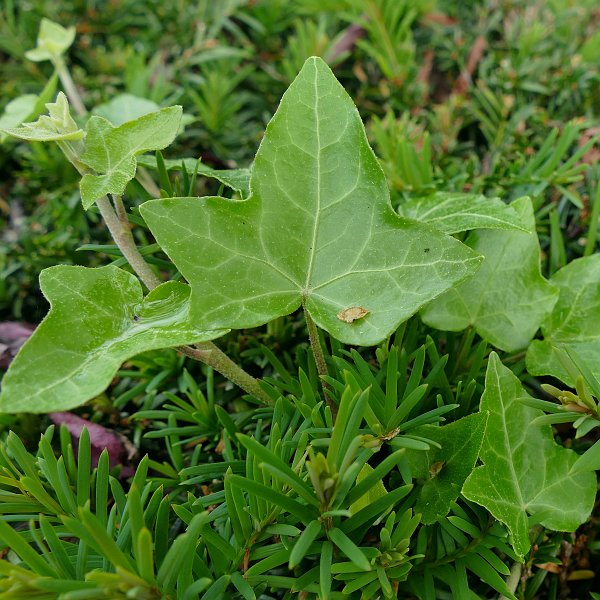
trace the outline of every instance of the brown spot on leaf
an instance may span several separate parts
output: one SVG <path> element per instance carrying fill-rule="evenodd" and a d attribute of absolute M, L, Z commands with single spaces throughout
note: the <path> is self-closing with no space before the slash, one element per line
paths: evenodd
<path fill-rule="evenodd" d="M 341 311 L 337 314 L 337 318 L 342 321 L 350 324 L 356 320 L 360 319 L 367 315 L 370 311 L 362 307 L 351 307 Z"/>

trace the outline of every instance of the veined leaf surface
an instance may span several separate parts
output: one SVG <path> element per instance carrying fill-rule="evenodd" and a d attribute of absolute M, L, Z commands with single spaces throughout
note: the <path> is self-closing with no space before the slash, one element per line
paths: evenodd
<path fill-rule="evenodd" d="M 465 417 L 442 427 L 427 424 L 410 432 L 441 444 L 442 448 L 432 447 L 429 451 L 407 450 L 406 454 L 413 477 L 424 481 L 418 489 L 418 497 L 414 511 L 422 515 L 421 521 L 426 524 L 434 523 L 449 512 L 452 504 L 458 497 L 465 481 L 472 471 L 479 455 L 486 429 L 487 413 L 480 412 Z"/>
<path fill-rule="evenodd" d="M 574 388 L 575 383 L 562 364 L 553 349 L 554 346 L 566 346 L 575 351 L 579 359 L 583 361 L 595 376 L 600 380 L 600 255 L 595 255 L 582 258 L 573 261 L 561 269 L 551 278 L 551 282 L 559 288 L 560 295 L 552 313 L 542 325 L 544 340 L 534 340 L 529 347 L 526 356 L 527 370 L 534 375 L 552 375 Z"/>
<path fill-rule="evenodd" d="M 369 145 L 360 117 L 352 101 L 322 59 L 310 58 L 285 94 L 267 129 L 252 168 L 250 198 L 241 202 L 216 197 L 163 199 L 147 202 L 140 209 L 157 240 L 192 286 L 191 317 L 208 329 L 254 327 L 291 312 L 302 304 L 317 324 L 343 342 L 366 345 L 379 343 L 419 308 L 475 271 L 481 258 L 459 242 L 427 226 L 399 217 L 392 209 L 384 175 Z M 342 310 L 359 305 L 369 312 L 365 317 L 348 324 L 336 317 Z"/>
<path fill-rule="evenodd" d="M 146 151 L 163 149 L 171 143 L 177 134 L 182 113 L 181 106 L 174 106 L 144 115 L 115 127 L 108 120 L 98 116 L 91 116 L 86 127 L 86 143 L 85 150 L 80 160 L 98 174 L 84 174 L 80 184 L 81 194 L 84 208 L 88 208 L 99 198 L 107 194 L 122 194 L 128 182 L 134 178 L 137 166 L 136 155 Z"/>
<path fill-rule="evenodd" d="M 514 351 L 527 347 L 544 318 L 549 314 L 557 300 L 558 290 L 540 275 L 540 250 L 535 228 L 535 221 L 531 201 L 525 197 L 513 202 L 512 206 L 519 217 L 519 221 L 529 231 L 473 231 L 465 243 L 485 257 L 484 264 L 474 277 L 446 293 L 426 307 L 421 314 L 423 321 L 430 326 L 443 330 L 458 331 L 472 325 L 482 337 L 500 349 L 507 351 Z"/>
<path fill-rule="evenodd" d="M 474 229 L 514 229 L 524 231 L 528 231 L 527 227 L 521 223 L 520 215 L 511 207 L 498 198 L 488 198 L 478 194 L 438 192 L 424 198 L 416 198 L 400 205 L 398 209 L 399 214 L 432 225 L 444 233 L 451 234 Z"/>
<path fill-rule="evenodd" d="M 540 410 L 528 407 L 521 400 L 528 397 L 519 380 L 500 360 L 497 354 L 491 353 L 487 370 L 485 391 L 481 399 L 480 410 L 489 412 L 487 430 L 480 453 L 483 466 L 477 467 L 467 479 L 462 492 L 465 497 L 483 506 L 495 517 L 509 528 L 515 553 L 522 559 L 530 548 L 529 531 L 529 515 L 538 515 L 541 523 L 546 528 L 559 531 L 575 531 L 589 516 L 593 507 L 596 491 L 596 477 L 592 471 L 571 474 L 571 468 L 579 456 L 574 452 L 555 444 L 550 426 L 533 425 L 532 421 L 544 413 Z"/>
<path fill-rule="evenodd" d="M 225 331 L 205 331 L 193 326 L 187 318 L 190 291 L 187 285 L 175 282 L 164 283 L 143 298 L 141 286 L 136 277 L 116 267 L 110 266 L 93 269 L 75 266 L 60 265 L 46 269 L 40 274 L 40 287 L 51 305 L 50 312 L 18 353 L 2 381 L 2 392 L 0 396 L 0 412 L 48 412 L 66 410 L 82 404 L 103 391 L 108 385 L 122 363 L 129 358 L 143 351 L 205 341 L 222 335 Z"/>

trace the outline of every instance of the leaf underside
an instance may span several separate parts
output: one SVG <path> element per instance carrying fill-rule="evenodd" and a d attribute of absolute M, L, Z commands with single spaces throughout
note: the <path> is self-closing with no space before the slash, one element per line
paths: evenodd
<path fill-rule="evenodd" d="M 552 313 L 542 325 L 544 340 L 534 340 L 528 349 L 526 357 L 527 370 L 534 375 L 553 375 L 573 388 L 575 383 L 562 364 L 554 350 L 555 347 L 566 347 L 574 351 L 596 377 L 600 380 L 600 255 L 595 255 L 582 258 L 573 261 L 561 269 L 551 278 L 551 282 L 558 287 L 560 295 Z"/>
<path fill-rule="evenodd" d="M 45 269 L 40 276 L 40 286 L 51 306 L 50 312 L 21 349 L 3 379 L 0 400 L 0 411 L 37 413 L 66 410 L 82 404 L 102 392 L 108 385 L 124 361 L 141 352 L 149 350 L 205 341 L 222 335 L 225 331 L 203 331 L 192 325 L 187 317 L 190 289 L 185 284 L 174 282 L 165 283 L 143 298 L 141 286 L 134 276 L 113 266 L 90 269 L 82 267 L 61 265 Z"/>
<path fill-rule="evenodd" d="M 473 325 L 479 335 L 500 349 L 507 351 L 515 351 L 526 347 L 544 319 L 549 314 L 557 300 L 558 290 L 541 276 L 539 243 L 535 230 L 535 221 L 531 201 L 526 197 L 513 201 L 512 207 L 519 216 L 520 223 L 529 231 L 475 231 L 469 235 L 466 244 L 485 257 L 484 264 L 474 277 L 451 290 L 427 306 L 421 313 L 423 321 L 428 325 L 442 330 L 459 331 Z"/>
<path fill-rule="evenodd" d="M 486 430 L 487 414 L 483 411 L 463 418 L 443 427 L 428 425 L 415 429 L 412 433 L 434 441 L 440 444 L 441 448 L 432 447 L 429 451 L 406 450 L 406 455 L 414 478 L 423 481 L 418 493 L 418 497 L 414 511 L 422 515 L 421 520 L 424 524 L 432 524 L 449 512 L 452 504 L 458 497 L 465 481 L 475 466 Z"/>
<path fill-rule="evenodd" d="M 481 399 L 480 410 L 489 412 L 487 430 L 480 453 L 483 465 L 476 468 L 468 478 L 463 488 L 463 496 L 483 506 L 495 517 L 508 527 L 515 552 L 522 559 L 530 548 L 528 515 L 538 516 L 542 526 L 555 531 L 575 531 L 589 516 L 593 508 L 596 491 L 596 478 L 593 472 L 569 473 L 578 457 L 576 453 L 555 444 L 550 426 L 533 425 L 532 421 L 544 412 L 526 405 L 521 401 L 528 397 L 519 380 L 500 360 L 497 354 L 491 353 L 488 366 L 485 391 Z"/>
<path fill-rule="evenodd" d="M 140 210 L 157 240 L 192 286 L 191 316 L 205 328 L 251 328 L 292 312 L 302 304 L 317 324 L 342 342 L 364 345 L 378 344 L 425 304 L 474 272 L 481 259 L 459 242 L 429 227 L 398 216 L 392 209 L 384 175 L 369 145 L 360 117 L 352 101 L 322 59 L 310 58 L 285 94 L 267 129 L 251 171 L 251 197 L 243 202 L 215 197 L 162 199 L 145 203 Z M 336 317 L 339 312 L 356 305 L 370 312 L 363 318 L 348 324 Z"/>

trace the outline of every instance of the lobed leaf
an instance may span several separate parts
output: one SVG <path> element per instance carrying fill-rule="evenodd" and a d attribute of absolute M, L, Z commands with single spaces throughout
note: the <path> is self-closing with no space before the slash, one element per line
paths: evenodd
<path fill-rule="evenodd" d="M 73 26 L 66 28 L 44 17 L 41 22 L 37 38 L 37 47 L 25 53 L 25 57 L 34 62 L 39 62 L 47 60 L 56 61 L 63 55 L 74 42 L 77 29 Z"/>
<path fill-rule="evenodd" d="M 310 57 L 286 93 L 263 138 L 251 171 L 251 196 L 243 202 L 214 197 L 161 199 L 145 203 L 140 210 L 157 240 L 192 286 L 191 317 L 207 328 L 221 327 L 244 328 L 258 326 L 303 306 L 318 325 L 343 342 L 366 345 L 379 343 L 425 304 L 474 272 L 481 259 L 461 243 L 427 226 L 398 216 L 392 209 L 384 175 L 369 145 L 359 114 L 347 94 L 322 59 Z M 369 314 L 348 324 L 336 315 L 350 307 L 363 307 Z"/>
<path fill-rule="evenodd" d="M 449 512 L 452 504 L 458 497 L 465 481 L 472 471 L 479 455 L 485 433 L 488 415 L 483 411 L 463 418 L 443 427 L 428 425 L 415 429 L 414 433 L 439 443 L 441 448 L 432 447 L 427 451 L 406 450 L 406 455 L 413 477 L 424 481 L 419 489 L 415 512 L 422 514 L 421 521 L 426 524 L 432 524 Z"/>
<path fill-rule="evenodd" d="M 462 492 L 465 497 L 483 506 L 495 517 L 508 527 L 515 552 L 521 560 L 530 549 L 529 528 L 529 515 L 539 515 L 541 524 L 548 529 L 560 531 L 575 531 L 589 516 L 593 507 L 596 491 L 596 478 L 592 472 L 573 473 L 572 468 L 579 458 L 576 453 L 555 444 L 550 426 L 539 426 L 531 423 L 542 411 L 526 406 L 521 400 L 528 397 L 519 380 L 508 368 L 503 366 L 497 354 L 491 353 L 488 365 L 485 391 L 482 397 L 480 411 L 489 411 L 487 431 L 480 454 L 483 465 L 476 468 L 466 481 Z"/>
<path fill-rule="evenodd" d="M 397 209 L 400 215 L 430 224 L 446 234 L 452 234 L 464 231 L 478 229 L 497 229 L 529 231 L 521 222 L 520 215 L 511 207 L 498 198 L 490 198 L 477 194 L 438 192 L 424 198 L 416 198 L 400 205 Z"/>
<path fill-rule="evenodd" d="M 84 208 L 88 208 L 98 199 L 107 194 L 122 195 L 128 182 L 134 178 L 137 166 L 136 155 L 147 151 L 163 149 L 171 143 L 177 134 L 182 113 L 181 106 L 173 106 L 137 118 L 115 127 L 108 120 L 98 116 L 91 116 L 86 127 L 86 145 L 85 150 L 80 160 L 98 174 L 86 174 L 82 177 L 80 188 Z"/>
<path fill-rule="evenodd" d="M 80 129 L 73 119 L 70 114 L 69 105 L 67 98 L 63 92 L 59 92 L 55 102 L 46 104 L 48 111 L 48 115 L 41 115 L 36 122 L 24 123 L 19 127 L 2 129 L 3 133 L 23 140 L 47 142 L 52 141 L 60 142 L 63 141 L 75 141 L 82 140 L 85 136 L 84 131 Z"/>
<path fill-rule="evenodd" d="M 91 269 L 82 267 L 61 265 L 45 269 L 40 276 L 40 287 L 51 305 L 50 312 L 17 354 L 3 380 L 0 398 L 0 411 L 37 413 L 66 410 L 82 404 L 103 391 L 108 385 L 122 363 L 129 358 L 143 351 L 205 341 L 222 335 L 224 331 L 206 331 L 195 326 L 188 320 L 189 287 L 182 283 L 170 282 L 163 284 L 143 298 L 141 285 L 134 276 L 113 266 Z"/>
<path fill-rule="evenodd" d="M 596 378 L 600 380 L 600 255 L 596 254 L 592 256 L 576 259 L 555 273 L 550 281 L 559 288 L 559 297 L 553 311 L 542 324 L 543 340 L 534 340 L 529 347 L 526 356 L 527 370 L 534 375 L 551 375 L 561 380 L 571 387 L 575 387 L 575 382 L 558 357 L 554 348 L 560 346 L 573 350 L 577 356 L 590 370 Z"/>
<path fill-rule="evenodd" d="M 514 351 L 527 347 L 544 318 L 549 314 L 557 300 L 558 292 L 540 273 L 540 249 L 535 229 L 535 222 L 532 204 L 529 198 L 524 197 L 517 200 L 511 205 L 528 231 L 475 231 L 469 235 L 466 244 L 485 257 L 484 264 L 474 277 L 451 290 L 427 306 L 421 313 L 423 321 L 428 325 L 442 330 L 459 331 L 473 325 L 481 337 L 502 350 Z"/>

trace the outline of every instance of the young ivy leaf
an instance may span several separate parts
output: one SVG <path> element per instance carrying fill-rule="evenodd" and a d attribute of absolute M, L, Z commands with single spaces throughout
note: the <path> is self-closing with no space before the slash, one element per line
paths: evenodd
<path fill-rule="evenodd" d="M 465 497 L 483 506 L 495 517 L 508 527 L 515 552 L 521 560 L 530 549 L 529 528 L 529 515 L 538 516 L 541 526 L 556 531 L 575 531 L 589 516 L 593 508 L 596 491 L 596 478 L 593 472 L 572 473 L 571 469 L 577 460 L 578 454 L 555 444 L 550 426 L 539 426 L 531 423 L 544 412 L 525 405 L 522 400 L 528 397 L 519 380 L 500 360 L 497 354 L 491 353 L 487 369 L 485 391 L 481 400 L 480 410 L 489 412 L 487 428 L 480 454 L 483 465 L 476 468 L 467 479 L 462 492 Z"/>
<path fill-rule="evenodd" d="M 100 393 L 107 387 L 122 363 L 129 358 L 144 351 L 210 340 L 222 335 L 224 331 L 207 331 L 194 326 L 187 317 L 190 291 L 187 285 L 175 282 L 164 283 L 143 298 L 141 286 L 136 277 L 112 265 L 93 269 L 75 266 L 60 265 L 46 269 L 40 274 L 40 286 L 51 306 L 50 312 L 20 350 L 3 379 L 0 397 L 0 412 L 28 412 L 37 413 L 67 410 L 82 404 Z"/>
<path fill-rule="evenodd" d="M 127 183 L 135 177 L 137 164 L 136 155 L 144 152 L 163 149 L 173 141 L 178 131 L 183 109 L 179 106 L 173 106 L 143 116 L 115 127 L 107 120 L 98 116 L 92 116 L 87 123 L 85 151 L 79 160 L 98 174 L 86 174 L 82 177 L 80 188 L 84 209 L 89 208 L 98 199 L 107 194 L 121 195 L 125 190 Z"/>
<path fill-rule="evenodd" d="M 85 136 L 84 131 L 80 129 L 71 116 L 69 108 L 68 100 L 63 92 L 59 92 L 55 102 L 46 104 L 48 111 L 48 115 L 42 115 L 35 122 L 25 123 L 20 127 L 3 129 L 2 132 L 8 135 L 21 139 L 32 141 L 39 141 L 43 142 L 54 141 L 58 142 L 65 141 L 81 141 Z"/>
<path fill-rule="evenodd" d="M 439 443 L 442 448 L 432 447 L 427 451 L 406 449 L 406 455 L 413 477 L 423 482 L 418 489 L 418 497 L 414 511 L 422 515 L 421 521 L 425 524 L 432 524 L 449 513 L 452 504 L 458 497 L 465 481 L 472 471 L 479 455 L 485 433 L 488 415 L 484 411 L 467 416 L 443 427 L 426 425 L 410 432 Z"/>
<path fill-rule="evenodd" d="M 600 380 L 600 255 L 595 255 L 582 258 L 573 261 L 561 269 L 551 278 L 551 282 L 559 288 L 560 295 L 552 313 L 542 325 L 544 340 L 534 340 L 529 347 L 526 356 L 527 370 L 534 375 L 553 375 L 571 387 L 575 387 L 575 382 L 563 365 L 554 350 L 556 346 L 571 348 L 596 377 Z"/>
<path fill-rule="evenodd" d="M 500 349 L 507 351 L 514 351 L 527 347 L 544 318 L 549 314 L 557 300 L 558 290 L 540 275 L 540 251 L 532 205 L 529 198 L 524 197 L 517 200 L 511 205 L 517 214 L 520 222 L 529 231 L 474 231 L 469 236 L 465 243 L 485 257 L 484 264 L 474 277 L 434 301 L 422 311 L 421 316 L 426 324 L 442 330 L 459 331 L 473 325 L 479 335 Z"/>
<path fill-rule="evenodd" d="M 477 229 L 508 229 L 529 231 L 522 223 L 520 217 L 512 206 L 506 204 L 498 198 L 489 198 L 478 194 L 438 192 L 424 198 L 416 198 L 400 205 L 397 211 L 403 216 L 427 223 L 448 234 Z"/>
<path fill-rule="evenodd" d="M 76 28 L 73 26 L 66 28 L 46 18 L 43 18 L 39 29 L 36 48 L 25 53 L 25 57 L 31 61 L 38 62 L 49 60 L 55 62 L 59 60 L 60 58 L 72 44 L 75 38 L 76 32 Z"/>
<path fill-rule="evenodd" d="M 253 328 L 297 309 L 301 304 L 317 324 L 338 339 L 351 344 L 372 345 L 380 342 L 427 302 L 474 272 L 481 258 L 457 241 L 427 226 L 398 216 L 392 209 L 383 171 L 368 143 L 358 111 L 327 65 L 320 58 L 309 58 L 283 98 L 277 111 L 269 124 L 253 165 L 248 200 L 238 201 L 215 197 L 162 199 L 145 203 L 140 209 L 157 240 L 192 286 L 191 316 L 205 327 Z M 340 312 L 352 307 L 363 307 L 369 314 L 348 324 L 337 317 Z"/>

